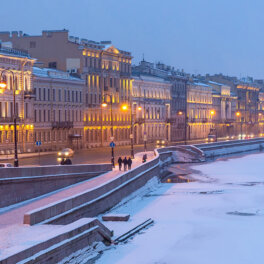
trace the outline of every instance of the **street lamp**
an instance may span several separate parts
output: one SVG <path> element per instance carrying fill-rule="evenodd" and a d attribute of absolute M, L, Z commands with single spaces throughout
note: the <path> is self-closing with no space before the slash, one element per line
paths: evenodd
<path fill-rule="evenodd" d="M 110 143 L 111 149 L 111 161 L 113 169 L 115 167 L 114 156 L 114 144 L 113 127 L 113 121 L 112 104 L 112 94 L 104 94 L 103 100 L 102 107 L 107 107 L 107 104 L 105 100 L 105 97 L 109 96 L 110 100 L 110 110 L 111 126 L 111 145 Z"/>
<path fill-rule="evenodd" d="M 13 113 L 14 131 L 14 145 L 15 149 L 14 158 L 14 167 L 19 167 L 18 157 L 17 144 L 17 129 L 16 122 L 17 124 L 16 109 L 16 94 L 15 83 L 14 72 L 10 70 L 6 70 L 6 69 L 2 71 L 0 77 L 0 88 L 5 89 L 7 88 L 7 84 L 5 80 L 3 78 L 3 73 L 8 72 L 10 72 L 11 73 L 13 78 L 12 77 L 13 89 L 13 109 L 14 115 Z"/>
<path fill-rule="evenodd" d="M 131 100 L 130 107 L 130 117 L 131 125 L 130 123 L 131 127 L 130 133 L 131 149 L 131 156 L 133 160 L 134 158 L 134 153 L 133 138 L 134 131 L 133 116 L 132 102 Z M 128 105 L 124 104 L 125 105 L 121 105 L 123 106 L 121 107 L 123 111 L 127 111 L 128 109 Z"/>
<path fill-rule="evenodd" d="M 236 115 L 239 119 L 240 116 L 240 138 L 242 141 L 242 117 L 240 112 L 238 111 L 237 110 Z"/>

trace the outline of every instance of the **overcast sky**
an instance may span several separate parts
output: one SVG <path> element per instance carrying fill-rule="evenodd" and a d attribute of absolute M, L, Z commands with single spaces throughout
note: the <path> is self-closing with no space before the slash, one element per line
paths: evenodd
<path fill-rule="evenodd" d="M 93 40 L 111 40 L 115 46 L 121 49 L 131 51 L 134 58 L 134 64 L 142 59 L 143 52 L 146 60 L 154 62 L 160 61 L 191 73 L 223 73 L 231 75 L 244 76 L 252 76 L 256 78 L 264 78 L 264 1 L 260 0 L 10 0 L 6 1 L 1 0 L 0 31 L 20 30 L 29 34 L 40 34 L 43 29 L 61 29 L 65 28 L 70 30 L 70 35 Z"/>

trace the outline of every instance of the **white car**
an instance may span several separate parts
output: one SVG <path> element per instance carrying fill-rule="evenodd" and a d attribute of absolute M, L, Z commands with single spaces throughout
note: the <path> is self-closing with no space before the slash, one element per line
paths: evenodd
<path fill-rule="evenodd" d="M 0 163 L 0 168 L 9 168 L 14 167 L 12 164 L 8 163 Z"/>

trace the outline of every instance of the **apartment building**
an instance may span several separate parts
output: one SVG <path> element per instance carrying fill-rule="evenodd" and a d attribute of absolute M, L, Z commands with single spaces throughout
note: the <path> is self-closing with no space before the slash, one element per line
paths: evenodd
<path fill-rule="evenodd" d="M 114 135 L 113 136 L 117 144 L 129 144 L 129 136 L 130 122 L 128 113 L 120 111 L 122 104 L 127 104 L 131 99 L 132 86 L 131 73 L 131 61 L 132 57 L 130 52 L 124 51 L 114 47 L 110 41 L 105 41 L 97 42 L 85 39 L 80 39 L 76 37 L 70 36 L 68 30 L 44 30 L 41 35 L 33 36 L 20 32 L 0 32 L 0 39 L 11 42 L 13 47 L 26 49 L 33 57 L 38 59 L 46 67 L 68 72 L 85 80 L 85 90 L 83 95 L 84 105 L 84 147 L 91 147 L 101 145 L 108 145 L 111 137 L 111 131 L 112 123 L 111 119 L 108 115 L 110 110 L 110 100 L 112 100 L 113 124 Z M 107 108 L 102 109 L 101 105 L 104 100 L 108 102 Z"/>
<path fill-rule="evenodd" d="M 146 142 L 154 142 L 157 140 L 164 140 L 171 141 L 171 128 L 170 119 L 171 111 L 170 107 L 171 99 L 170 94 L 171 86 L 170 82 L 158 77 L 149 75 L 139 74 L 137 75 L 133 75 L 133 114 L 135 126 L 134 127 L 134 139 L 136 144 L 142 144 L 144 141 L 144 134 Z"/>
<path fill-rule="evenodd" d="M 54 69 L 33 67 L 33 75 L 34 97 L 33 107 L 34 119 L 34 141 L 41 141 L 41 146 L 35 146 L 35 151 L 46 151 L 57 150 L 66 147 L 70 147 L 74 149 L 82 148 L 84 139 L 83 138 L 84 131 L 83 120 L 83 97 L 85 85 L 85 81 L 79 78 L 71 76 L 69 73 Z"/>
<path fill-rule="evenodd" d="M 0 154 L 4 154 L 8 155 L 14 153 L 14 116 L 16 113 L 17 127 L 18 153 L 25 152 L 31 152 L 34 147 L 34 142 L 33 135 L 34 127 L 32 97 L 32 68 L 34 61 L 26 51 L 11 49 L 8 43 L 0 43 L 0 81 L 4 81 L 6 83 L 6 87 L 1 87 L 0 90 Z M 14 102 L 14 88 L 15 90 L 15 105 Z"/>

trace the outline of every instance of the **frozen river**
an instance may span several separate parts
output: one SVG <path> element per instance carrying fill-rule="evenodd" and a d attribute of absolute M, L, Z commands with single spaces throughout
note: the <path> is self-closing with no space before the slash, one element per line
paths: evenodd
<path fill-rule="evenodd" d="M 263 263 L 264 213 L 264 154 L 251 154 L 239 158 L 221 159 L 214 162 L 191 167 L 198 172 L 191 175 L 196 178 L 196 182 L 176 184 L 170 183 L 159 183 L 154 179 L 149 183 L 148 187 L 134 195 L 127 203 L 112 210 L 112 212 L 132 214 L 129 223 L 109 225 L 114 228 L 122 230 L 150 218 L 155 221 L 154 225 L 136 235 L 126 243 L 113 246 L 106 250 L 96 262 L 98 264 L 139 264 L 143 263 L 170 264 L 193 264 L 199 263 L 203 264 L 230 263 L 234 264 Z"/>

